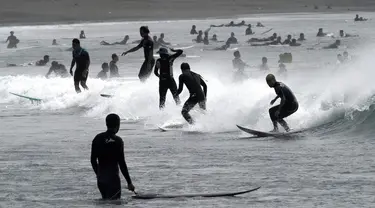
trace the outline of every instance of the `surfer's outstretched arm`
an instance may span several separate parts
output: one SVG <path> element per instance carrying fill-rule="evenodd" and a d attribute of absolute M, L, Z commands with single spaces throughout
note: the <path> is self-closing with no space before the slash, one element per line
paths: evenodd
<path fill-rule="evenodd" d="M 134 52 L 140 49 L 141 48 L 142 48 L 143 41 L 142 41 L 139 43 L 140 44 L 135 47 L 123 53 L 122 56 L 126 55 L 126 54 Z"/>

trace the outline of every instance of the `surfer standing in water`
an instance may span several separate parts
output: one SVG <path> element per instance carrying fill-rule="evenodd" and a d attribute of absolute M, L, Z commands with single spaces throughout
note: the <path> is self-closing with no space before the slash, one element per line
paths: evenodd
<path fill-rule="evenodd" d="M 144 51 L 144 57 L 145 59 L 143 63 L 139 72 L 138 76 L 141 82 L 145 82 L 149 77 L 155 64 L 155 60 L 153 56 L 154 43 L 149 35 L 150 32 L 147 26 L 143 26 L 141 27 L 140 28 L 140 34 L 142 38 L 142 39 L 138 46 L 135 47 L 123 53 L 122 56 L 124 56 L 128 54 L 136 51 L 143 47 Z"/>
<path fill-rule="evenodd" d="M 92 167 L 97 177 L 97 184 L 100 191 L 103 199 L 112 200 L 121 199 L 121 182 L 119 174 L 119 167 L 128 184 L 128 189 L 134 192 L 135 187 L 132 183 L 125 160 L 124 151 L 124 144 L 122 138 L 116 135 L 119 130 L 120 124 L 120 117 L 116 114 L 109 114 L 106 118 L 107 131 L 97 135 L 92 142 L 91 159 Z"/>
<path fill-rule="evenodd" d="M 19 41 L 15 35 L 14 37 L 14 32 L 12 31 L 11 30 L 10 35 L 7 39 L 5 43 L 9 42 L 7 48 L 17 48 L 17 43 L 18 45 Z"/>
<path fill-rule="evenodd" d="M 159 51 L 160 58 L 156 61 L 155 69 L 154 72 L 157 77 L 159 77 L 159 93 L 160 99 L 159 104 L 159 108 L 162 109 L 165 107 L 166 96 L 168 88 L 170 90 L 177 105 L 181 104 L 180 103 L 180 99 L 177 93 L 177 86 L 173 76 L 173 63 L 175 59 L 182 55 L 183 51 L 181 50 L 175 50 L 171 49 L 172 52 L 176 53 L 172 55 L 169 55 L 168 50 L 165 48 L 160 48 Z M 160 75 L 159 72 L 159 68 L 160 70 Z"/>
<path fill-rule="evenodd" d="M 76 64 L 76 69 L 74 73 L 74 83 L 75 89 L 77 93 L 80 93 L 81 91 L 79 84 L 86 90 L 90 89 L 86 86 L 86 82 L 88 77 L 90 62 L 90 57 L 88 52 L 80 46 L 80 41 L 77 39 L 73 39 L 72 44 L 73 51 L 72 52 L 73 59 L 72 60 L 70 69 L 70 73 L 73 77 L 73 73 L 72 69 Z"/>
<path fill-rule="evenodd" d="M 278 132 L 278 123 L 284 128 L 286 132 L 287 132 L 291 131 L 287 123 L 283 118 L 285 118 L 289 116 L 297 111 L 299 106 L 296 98 L 290 88 L 288 87 L 284 84 L 280 82 L 277 82 L 275 76 L 272 74 L 268 74 L 266 77 L 266 81 L 269 87 L 274 89 L 277 96 L 270 103 L 272 106 L 279 97 L 281 100 L 280 104 L 269 109 L 269 113 L 274 129 L 270 132 Z"/>
<path fill-rule="evenodd" d="M 183 85 L 185 84 L 189 91 L 190 95 L 188 99 L 185 103 L 182 109 L 182 115 L 189 124 L 193 124 L 194 122 L 192 118 L 189 113 L 190 109 L 191 111 L 197 103 L 201 109 L 206 110 L 207 85 L 200 75 L 191 71 L 188 63 L 182 63 L 181 66 L 182 73 L 179 77 L 179 86 L 178 90 L 177 95 L 181 94 L 181 93 L 183 89 Z M 203 91 L 201 87 L 201 85 L 203 87 Z"/>

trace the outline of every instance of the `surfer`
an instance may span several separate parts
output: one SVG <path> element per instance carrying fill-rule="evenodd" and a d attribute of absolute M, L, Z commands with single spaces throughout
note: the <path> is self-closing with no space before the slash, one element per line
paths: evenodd
<path fill-rule="evenodd" d="M 245 31 L 245 35 L 250 35 L 254 34 L 251 27 L 251 24 L 249 24 L 247 29 Z"/>
<path fill-rule="evenodd" d="M 366 21 L 368 20 L 362 17 L 359 17 L 359 16 L 357 13 L 356 16 L 354 19 L 354 21 Z"/>
<path fill-rule="evenodd" d="M 346 51 L 344 51 L 343 56 L 343 62 L 346 62 L 344 63 L 349 62 L 353 59 L 348 55 L 350 54 Z"/>
<path fill-rule="evenodd" d="M 260 22 L 258 22 L 256 26 L 257 27 L 266 27 Z"/>
<path fill-rule="evenodd" d="M 96 175 L 97 179 L 97 185 L 101 194 L 103 199 L 111 200 L 120 199 L 121 197 L 121 182 L 119 174 L 119 166 L 123 176 L 124 176 L 127 182 L 129 190 L 134 192 L 135 187 L 132 183 L 125 160 L 124 151 L 124 144 L 122 138 L 116 135 L 119 130 L 120 124 L 120 117 L 116 114 L 109 114 L 106 118 L 107 131 L 99 134 L 94 138 L 92 142 L 91 157 L 91 161 L 92 167 Z"/>
<path fill-rule="evenodd" d="M 268 61 L 267 57 L 262 57 L 262 63 L 259 68 L 260 68 L 261 71 L 269 71 L 268 62 Z"/>
<path fill-rule="evenodd" d="M 155 63 L 155 60 L 153 56 L 154 43 L 149 36 L 150 31 L 149 30 L 147 26 L 141 26 L 140 29 L 140 34 L 142 38 L 142 40 L 139 45 L 123 53 L 122 56 L 124 56 L 128 54 L 136 51 L 143 47 L 144 51 L 144 57 L 145 59 L 143 63 L 139 72 L 138 76 L 141 81 L 141 82 L 145 82 L 149 77 L 151 73 Z"/>
<path fill-rule="evenodd" d="M 14 32 L 12 31 L 11 30 L 10 35 L 5 42 L 5 43 L 9 42 L 7 46 L 7 48 L 17 48 L 17 43 L 18 45 L 19 41 L 15 35 L 14 37 Z"/>
<path fill-rule="evenodd" d="M 236 38 L 235 39 L 235 35 L 232 31 L 231 33 L 231 37 L 229 39 L 228 37 L 227 43 L 232 44 L 238 44 L 238 42 Z"/>
<path fill-rule="evenodd" d="M 181 69 L 182 73 L 179 77 L 179 87 L 177 93 L 178 96 L 181 93 L 183 89 L 183 85 L 185 84 L 189 91 L 190 95 L 188 99 L 184 104 L 183 108 L 182 109 L 182 115 L 189 124 L 193 124 L 194 122 L 192 118 L 189 113 L 190 109 L 191 110 L 197 103 L 201 109 L 206 110 L 207 85 L 206 84 L 200 75 L 196 73 L 191 71 L 188 63 L 182 63 L 181 65 Z M 203 91 L 201 87 L 201 85 L 203 87 Z"/>
<path fill-rule="evenodd" d="M 109 70 L 109 66 L 107 62 L 104 62 L 102 65 L 102 70 L 98 73 L 97 78 L 101 79 L 103 80 L 108 78 L 107 73 Z"/>
<path fill-rule="evenodd" d="M 79 37 L 79 39 L 86 39 L 85 33 L 84 30 L 81 30 Z"/>
<path fill-rule="evenodd" d="M 280 35 L 278 38 L 277 36 L 277 39 L 273 41 L 261 44 L 251 44 L 251 46 L 265 46 L 274 45 L 278 45 L 282 44 Z"/>
<path fill-rule="evenodd" d="M 290 44 L 292 40 L 292 36 L 290 34 L 289 36 L 288 34 L 287 39 L 286 38 L 282 44 L 283 45 L 289 45 Z"/>
<path fill-rule="evenodd" d="M 165 37 L 164 33 L 161 33 L 159 39 L 158 38 L 157 42 L 164 46 L 169 45 L 171 45 L 171 43 L 167 42 L 164 41 L 164 37 Z"/>
<path fill-rule="evenodd" d="M 327 35 L 328 34 L 323 32 L 323 28 L 319 28 L 318 32 L 316 36 L 319 37 L 323 37 Z"/>
<path fill-rule="evenodd" d="M 196 39 L 193 39 L 193 41 L 197 42 L 195 43 L 199 43 L 203 42 L 203 38 L 202 37 L 203 33 L 202 30 L 199 30 L 199 32 Z"/>
<path fill-rule="evenodd" d="M 49 56 L 47 55 L 46 54 L 43 58 L 43 60 L 40 60 L 35 63 L 36 66 L 45 66 L 49 61 Z"/>
<path fill-rule="evenodd" d="M 196 25 L 192 25 L 191 32 L 190 30 L 190 35 L 194 35 L 199 33 L 196 31 Z"/>
<path fill-rule="evenodd" d="M 52 44 L 53 45 L 58 45 L 57 41 L 55 40 L 57 39 L 53 39 Z"/>
<path fill-rule="evenodd" d="M 217 42 L 218 40 L 217 39 L 217 35 L 215 33 L 210 40 Z"/>
<path fill-rule="evenodd" d="M 101 41 L 100 44 L 101 45 L 126 45 L 128 40 L 129 40 L 129 36 L 127 35 L 126 35 L 123 40 L 119 42 L 109 43 L 105 41 Z"/>
<path fill-rule="evenodd" d="M 344 34 L 344 30 L 340 30 L 339 34 L 340 32 L 340 35 L 341 38 L 348 37 L 358 37 L 358 35 L 353 35 L 345 33 Z"/>
<path fill-rule="evenodd" d="M 65 78 L 69 76 L 68 72 L 66 68 L 63 64 L 60 64 L 56 61 L 52 61 L 51 66 L 49 70 L 45 76 L 46 78 L 50 78 L 49 77 L 52 72 L 54 72 L 56 76 L 60 77 Z"/>
<path fill-rule="evenodd" d="M 120 77 L 118 68 L 116 64 L 119 60 L 119 56 L 118 58 L 117 54 L 112 54 L 112 59 L 109 65 L 110 71 L 110 78 L 116 77 Z"/>
<path fill-rule="evenodd" d="M 269 37 L 265 38 L 252 38 L 247 41 L 248 43 L 255 42 L 260 42 L 273 41 L 278 38 L 277 33 L 273 33 L 273 35 Z"/>
<path fill-rule="evenodd" d="M 234 59 L 232 61 L 233 67 L 236 71 L 234 75 L 234 80 L 237 81 L 241 81 L 246 79 L 248 77 L 245 74 L 244 69 L 245 71 L 245 67 L 249 67 L 249 65 L 242 61 L 244 60 L 241 59 L 241 55 L 239 51 L 236 51 L 232 54 L 234 55 Z"/>
<path fill-rule="evenodd" d="M 209 45 L 209 42 L 208 31 L 205 31 L 204 33 L 203 44 L 205 45 Z"/>
<path fill-rule="evenodd" d="M 153 44 L 153 49 L 159 49 L 162 45 L 159 41 L 158 43 L 158 39 L 156 35 L 153 36 L 153 40 L 154 46 Z"/>
<path fill-rule="evenodd" d="M 278 75 L 280 75 L 281 76 L 286 74 L 287 72 L 287 70 L 285 64 L 281 63 L 279 65 Z"/>
<path fill-rule="evenodd" d="M 298 41 L 296 39 L 292 39 L 291 43 L 289 45 L 293 47 L 300 46 L 301 46 L 301 44 L 296 42 Z"/>
<path fill-rule="evenodd" d="M 300 35 L 298 39 L 298 41 L 305 41 L 306 40 L 305 37 L 304 33 L 300 33 Z"/>
<path fill-rule="evenodd" d="M 201 50 L 212 51 L 218 51 L 227 50 L 230 46 L 230 45 L 227 41 L 226 44 L 219 47 L 214 48 L 210 49 L 203 49 Z"/>
<path fill-rule="evenodd" d="M 74 73 L 74 83 L 75 89 L 77 93 L 80 93 L 81 91 L 79 84 L 86 90 L 90 89 L 86 86 L 86 82 L 88 77 L 90 62 L 90 57 L 88 52 L 80 46 L 80 41 L 77 39 L 73 39 L 72 42 L 72 49 L 73 47 L 72 56 L 72 60 L 70 69 L 70 73 L 73 77 L 73 68 L 76 64 L 76 69 Z"/>
<path fill-rule="evenodd" d="M 175 80 L 173 76 L 173 63 L 175 59 L 182 55 L 183 51 L 182 50 L 178 50 L 170 49 L 173 53 L 174 51 L 176 53 L 172 55 L 169 54 L 167 49 L 165 48 L 160 48 L 159 51 L 160 58 L 156 61 L 155 70 L 154 68 L 154 73 L 158 78 L 159 76 L 159 108 L 162 109 L 165 107 L 166 95 L 169 88 L 170 91 L 174 99 L 176 104 L 178 105 L 180 104 L 180 100 L 179 96 L 177 92 L 177 86 Z M 159 72 L 160 69 L 160 74 Z"/>
<path fill-rule="evenodd" d="M 336 65 L 340 65 L 340 64 L 344 63 L 344 59 L 342 55 L 340 54 L 337 55 L 337 60 Z"/>
<path fill-rule="evenodd" d="M 298 109 L 298 103 L 296 98 L 290 88 L 285 85 L 284 83 L 278 82 L 276 80 L 275 76 L 272 74 L 268 74 L 266 77 L 266 81 L 269 87 L 274 89 L 277 96 L 270 103 L 272 106 L 279 97 L 281 100 L 280 104 L 269 109 L 269 114 L 274 128 L 271 132 L 278 132 L 278 123 L 284 128 L 286 132 L 287 132 L 291 131 L 287 123 L 283 118 L 285 118 L 296 112 Z"/>
<path fill-rule="evenodd" d="M 341 42 L 340 40 L 336 40 L 335 43 L 332 44 L 328 46 L 323 47 L 323 49 L 336 49 L 340 46 Z"/>

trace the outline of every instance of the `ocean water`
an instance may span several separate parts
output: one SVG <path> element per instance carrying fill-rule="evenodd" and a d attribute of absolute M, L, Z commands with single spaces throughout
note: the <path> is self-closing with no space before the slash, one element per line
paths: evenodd
<path fill-rule="evenodd" d="M 257 33 L 250 37 L 268 37 L 275 31 L 284 38 L 289 34 L 297 38 L 302 31 L 307 39 L 301 47 L 251 47 L 245 42 L 250 36 L 244 36 L 245 27 L 237 28 L 212 28 L 209 35 L 217 34 L 219 40 L 226 40 L 233 30 L 240 43 L 225 51 L 201 51 L 220 46 L 220 42 L 206 46 L 193 43 L 189 32 L 192 24 L 203 30 L 214 24 L 228 23 L 231 19 L 106 23 L 10 27 L 0 28 L 0 36 L 5 40 L 11 29 L 21 41 L 17 49 L 6 49 L 6 43 L 0 47 L 0 110 L 1 123 L 0 140 L 0 207 L 119 207 L 123 206 L 140 207 L 373 207 L 375 202 L 374 126 L 375 122 L 374 54 L 375 30 L 373 21 L 353 23 L 354 13 L 342 14 L 280 14 L 240 17 L 233 17 L 236 22 L 243 20 L 254 25 L 260 20 L 266 28 L 252 28 Z M 103 40 L 110 42 L 120 41 L 125 35 L 130 35 L 130 42 L 139 39 L 138 28 L 142 25 L 148 25 L 153 36 L 165 33 L 165 40 L 173 43 L 175 48 L 193 46 L 184 52 L 191 57 L 176 59 L 174 67 L 175 78 L 180 74 L 179 66 L 181 62 L 189 62 L 193 71 L 200 73 L 208 83 L 207 113 L 203 113 L 196 109 L 191 112 L 197 123 L 193 126 L 184 128 L 180 131 L 159 132 L 158 126 L 184 122 L 180 112 L 182 106 L 175 106 L 170 93 L 164 111 L 158 109 L 158 79 L 154 76 L 145 83 L 139 83 L 137 76 L 144 52 L 140 51 L 119 58 L 120 79 L 105 81 L 95 79 L 102 62 L 109 62 L 112 53 L 119 54 L 136 45 L 116 46 L 102 46 L 98 43 Z M 104 117 L 109 113 L 118 113 L 122 119 L 121 128 L 118 134 L 124 139 L 126 159 L 137 192 L 166 194 L 238 191 L 263 186 L 259 191 L 236 197 L 224 198 L 168 199 L 147 201 L 131 199 L 131 193 L 127 191 L 123 180 L 122 201 L 102 202 L 96 184 L 96 179 L 89 162 L 92 138 L 105 129 Z M 257 68 L 263 56 L 268 57 L 271 71 L 277 74 L 279 53 L 292 52 L 293 64 L 287 64 L 288 76 L 277 77 L 294 91 L 300 104 L 299 111 L 286 119 L 293 129 L 311 128 L 302 135 L 290 138 L 252 138 L 237 129 L 236 124 L 267 131 L 273 128 L 268 116 L 269 102 L 275 95 L 265 82 L 265 74 Z M 72 53 L 65 50 L 70 47 L 72 37 L 78 36 L 80 30 L 85 30 L 87 38 L 81 42 L 91 55 L 92 62 L 88 82 L 90 90 L 79 94 L 75 93 L 72 78 L 44 78 L 50 66 L 43 67 L 26 66 L 31 62 L 41 59 L 45 54 L 69 67 Z M 243 60 L 253 66 L 245 72 L 251 77 L 243 83 L 233 82 L 232 53 L 237 49 L 241 52 Z M 341 38 L 342 46 L 334 50 L 321 50 L 337 39 L 330 37 L 319 38 L 314 37 L 320 27 L 337 37 L 340 29 L 360 37 Z M 347 50 L 352 57 L 351 63 L 336 66 L 336 55 Z M 15 96 L 8 92 L 44 99 L 42 103 L 37 104 Z M 99 93 L 113 94 L 114 98 L 102 98 Z M 186 88 L 180 97 L 184 101 L 188 98 Z M 362 13 L 369 19 L 375 18 L 374 13 Z M 18 67 L 6 67 L 7 63 L 26 65 Z M 51 46 L 52 39 L 57 39 L 59 46 Z M 272 28 L 270 33 L 259 35 Z"/>

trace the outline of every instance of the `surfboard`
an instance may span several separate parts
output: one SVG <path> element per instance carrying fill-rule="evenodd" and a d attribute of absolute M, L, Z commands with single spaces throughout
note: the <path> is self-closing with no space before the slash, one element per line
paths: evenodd
<path fill-rule="evenodd" d="M 161 126 L 157 127 L 162 131 L 170 131 L 182 129 L 185 125 L 186 124 L 170 124 L 172 125 Z"/>
<path fill-rule="evenodd" d="M 42 99 L 36 98 L 31 97 L 18 94 L 10 92 L 9 93 L 11 94 L 22 98 L 29 99 L 33 104 L 34 101 L 39 103 L 43 100 Z"/>
<path fill-rule="evenodd" d="M 104 94 L 100 94 L 100 96 L 104 97 L 109 98 L 113 97 L 113 95 Z"/>
<path fill-rule="evenodd" d="M 286 132 L 274 132 L 276 133 L 270 132 L 265 132 L 251 129 L 247 128 L 237 125 L 236 125 L 239 129 L 247 133 L 260 137 L 278 137 L 289 136 L 295 134 L 300 133 L 306 130 L 307 129 L 302 129 L 294 131 Z"/>
<path fill-rule="evenodd" d="M 184 198 L 203 197 L 231 197 L 248 193 L 255 191 L 261 188 L 262 187 L 258 187 L 253 189 L 237 192 L 217 193 L 205 193 L 199 194 L 201 193 L 193 194 L 171 194 L 173 195 L 165 194 L 142 194 L 138 193 L 137 195 L 133 196 L 132 197 L 132 198 L 139 199 L 153 199 L 162 198 L 166 199 L 171 198 Z"/>

